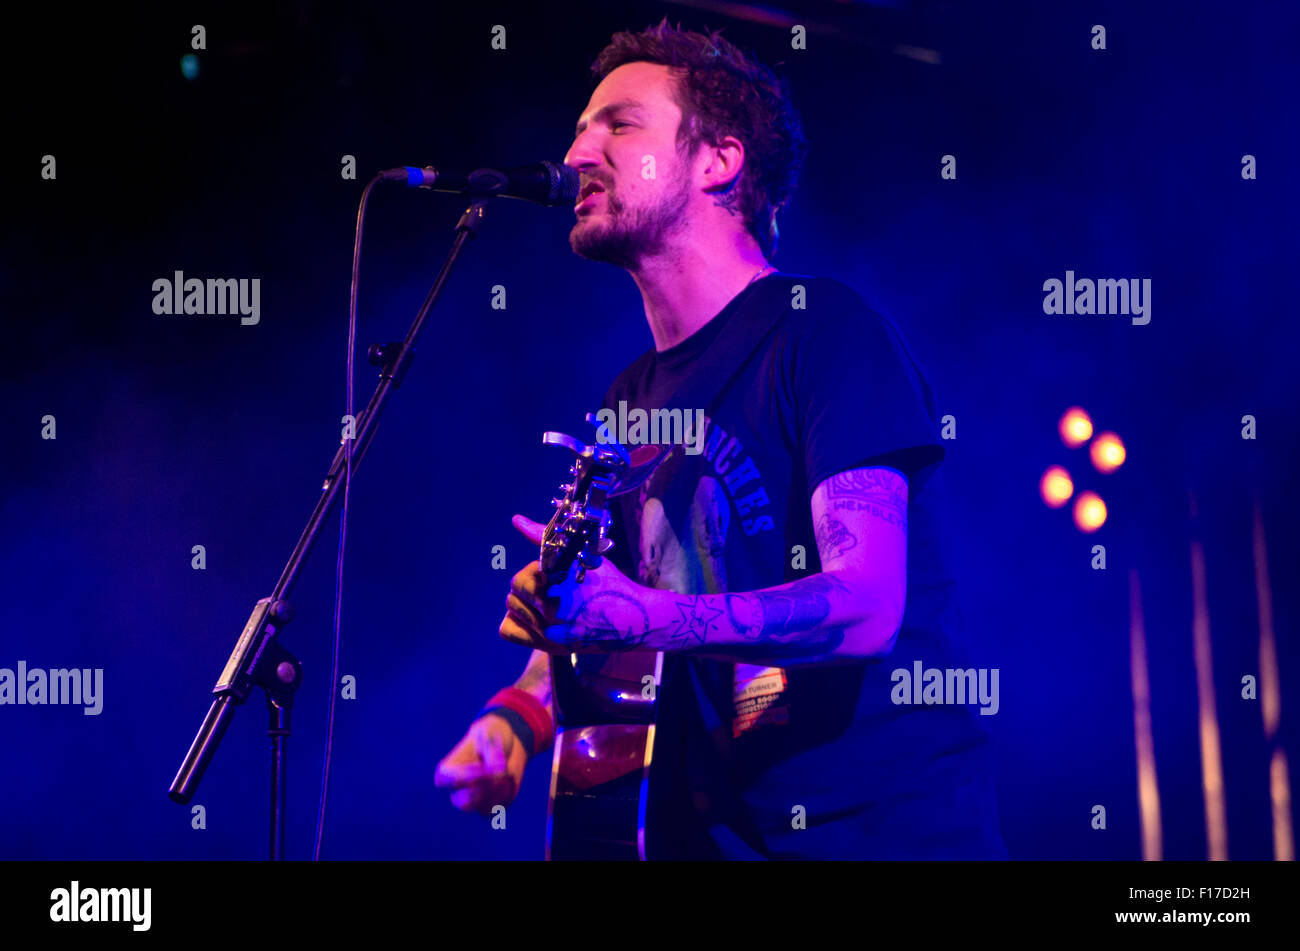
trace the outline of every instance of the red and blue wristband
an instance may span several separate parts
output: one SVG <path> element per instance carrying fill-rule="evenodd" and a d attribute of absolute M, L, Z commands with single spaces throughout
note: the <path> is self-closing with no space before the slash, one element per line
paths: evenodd
<path fill-rule="evenodd" d="M 528 748 L 531 756 L 544 751 L 550 747 L 554 738 L 554 727 L 550 713 L 542 703 L 526 691 L 516 687 L 507 687 L 497 692 L 479 713 L 479 718 L 490 713 L 499 716 L 508 723 L 519 738 Z"/>

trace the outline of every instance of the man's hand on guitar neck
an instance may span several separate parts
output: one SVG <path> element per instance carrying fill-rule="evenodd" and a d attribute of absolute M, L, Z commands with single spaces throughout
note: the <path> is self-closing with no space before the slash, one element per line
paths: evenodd
<path fill-rule="evenodd" d="M 537 560 L 521 570 L 512 579 L 504 617 L 499 632 L 503 639 L 548 653 L 603 652 L 640 647 L 650 633 L 650 618 L 642 602 L 646 595 L 657 593 L 630 580 L 607 558 L 598 567 L 587 571 L 581 585 L 570 579 L 548 591 L 546 578 Z M 511 523 L 531 542 L 540 546 L 545 526 L 516 514 Z"/>
<path fill-rule="evenodd" d="M 789 583 L 754 591 L 688 595 L 643 586 L 627 578 L 607 558 L 579 584 L 570 578 L 550 589 L 537 561 L 514 575 L 500 632 L 503 639 L 549 653 L 645 650 L 689 653 L 734 662 L 790 665 L 867 659 L 887 655 L 895 645 L 903 617 L 906 591 L 908 485 L 906 476 L 895 468 L 876 466 L 843 471 L 822 481 L 811 494 L 811 513 L 822 571 Z M 512 524 L 533 543 L 540 545 L 545 526 L 516 515 Z"/>

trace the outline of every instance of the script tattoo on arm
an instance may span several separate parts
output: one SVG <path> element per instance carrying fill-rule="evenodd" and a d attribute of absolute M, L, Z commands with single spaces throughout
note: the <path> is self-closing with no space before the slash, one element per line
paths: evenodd
<path fill-rule="evenodd" d="M 870 467 L 838 473 L 826 480 L 826 497 L 831 511 L 858 511 L 907 531 L 907 480 L 894 470 L 881 467 Z M 856 545 L 857 539 L 843 529 L 842 523 L 825 514 L 817 527 L 818 544 L 824 561 L 828 553 L 847 551 Z M 851 544 L 844 545 L 845 541 L 851 539 Z"/>

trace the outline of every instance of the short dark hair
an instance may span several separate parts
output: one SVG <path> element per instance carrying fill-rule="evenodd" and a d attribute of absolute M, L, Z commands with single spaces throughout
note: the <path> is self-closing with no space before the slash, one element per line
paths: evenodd
<path fill-rule="evenodd" d="M 775 255 L 779 235 L 775 214 L 791 200 L 808 147 L 800 118 L 791 101 L 787 84 L 759 62 L 714 31 L 706 34 L 669 26 L 666 16 L 658 25 L 637 33 L 617 32 L 590 67 L 597 83 L 618 67 L 632 62 L 647 62 L 685 71 L 678 78 L 674 97 L 683 114 L 677 135 L 678 150 L 692 155 L 701 143 L 715 144 L 732 135 L 745 145 L 746 157 L 741 174 L 717 203 L 742 216 L 746 229 L 756 238 L 766 258 Z"/>

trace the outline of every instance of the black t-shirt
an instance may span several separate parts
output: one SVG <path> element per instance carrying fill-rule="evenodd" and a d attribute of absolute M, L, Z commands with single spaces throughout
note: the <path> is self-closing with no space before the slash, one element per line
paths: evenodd
<path fill-rule="evenodd" d="M 647 855 L 652 858 L 1004 858 L 988 762 L 988 741 L 976 705 L 895 703 L 895 670 L 968 668 L 957 639 L 958 615 L 941 545 L 939 464 L 943 457 L 932 392 L 895 329 L 846 286 L 830 279 L 779 273 L 750 284 L 702 329 L 665 352 L 647 351 L 619 376 L 606 394 L 606 409 L 704 411 L 703 451 L 693 455 L 677 444 L 640 489 L 614 499 L 613 560 L 621 570 L 644 585 L 692 595 L 773 587 L 820 571 L 809 501 L 818 483 L 839 472 L 866 466 L 889 466 L 907 475 L 909 485 L 908 582 L 905 616 L 895 649 L 884 659 L 844 665 L 766 669 L 674 654 L 665 654 L 647 816 Z"/>

